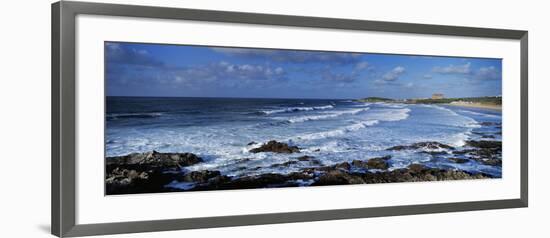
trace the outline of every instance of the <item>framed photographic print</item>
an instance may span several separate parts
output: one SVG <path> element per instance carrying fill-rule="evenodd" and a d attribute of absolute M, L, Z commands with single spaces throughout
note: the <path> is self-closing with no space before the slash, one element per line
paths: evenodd
<path fill-rule="evenodd" d="M 341 219 L 522 207 L 527 207 L 527 37 L 526 31 L 229 12 L 62 1 L 52 5 L 52 233 L 60 237 Z"/>

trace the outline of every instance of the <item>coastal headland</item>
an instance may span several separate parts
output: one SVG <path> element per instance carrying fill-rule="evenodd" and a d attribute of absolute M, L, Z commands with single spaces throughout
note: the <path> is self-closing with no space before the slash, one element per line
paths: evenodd
<path fill-rule="evenodd" d="M 380 97 L 369 97 L 355 100 L 361 102 L 370 102 L 368 103 L 377 102 L 393 103 L 416 104 L 436 104 L 465 107 L 478 108 L 498 110 L 502 110 L 502 97 L 498 96 L 488 96 L 484 97 L 473 97 L 451 98 L 423 98 L 401 99 L 395 99 Z"/>

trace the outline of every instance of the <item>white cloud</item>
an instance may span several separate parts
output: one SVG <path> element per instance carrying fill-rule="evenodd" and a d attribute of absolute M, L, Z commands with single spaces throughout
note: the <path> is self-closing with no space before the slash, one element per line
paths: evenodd
<path fill-rule="evenodd" d="M 216 52 L 228 55 L 250 58 L 266 59 L 278 62 L 305 63 L 318 63 L 347 64 L 357 64 L 360 60 L 361 54 L 353 53 L 331 52 L 310 51 L 290 50 L 281 50 L 259 49 L 237 48 L 213 47 L 212 50 Z"/>
<path fill-rule="evenodd" d="M 368 68 L 371 65 L 368 62 L 364 61 L 360 62 L 359 62 L 355 65 L 354 70 L 357 71 L 362 71 Z"/>
<path fill-rule="evenodd" d="M 499 79 L 500 77 L 500 72 L 493 66 L 489 66 L 491 67 L 483 67 L 478 70 L 475 75 L 476 80 L 477 79 L 484 80 L 492 80 Z"/>
<path fill-rule="evenodd" d="M 382 80 L 383 79 L 386 81 L 394 81 L 398 79 L 405 71 L 405 68 L 401 66 L 398 66 L 396 67 L 382 76 Z"/>
<path fill-rule="evenodd" d="M 471 68 L 471 63 L 469 62 L 465 63 L 467 64 L 461 65 L 451 65 L 444 67 L 435 67 L 431 70 L 436 73 L 447 74 L 470 74 L 471 72 L 470 66 Z"/>
<path fill-rule="evenodd" d="M 120 43 L 112 42 L 106 42 L 105 44 L 108 49 L 111 50 L 120 50 L 121 48 L 121 47 Z"/>
<path fill-rule="evenodd" d="M 476 70 L 472 69 L 470 61 L 463 65 L 451 65 L 444 67 L 433 67 L 432 72 L 443 74 L 449 74 L 462 75 L 469 79 L 482 80 L 494 80 L 500 78 L 500 72 L 496 67 L 492 66 L 486 67 L 482 67 Z"/>
<path fill-rule="evenodd" d="M 223 61 L 222 62 L 206 65 L 197 66 L 185 68 L 181 70 L 177 70 L 175 74 L 184 78 L 191 78 L 199 80 L 232 80 L 236 79 L 245 80 L 276 80 L 285 79 L 286 74 L 283 68 L 279 67 L 273 68 L 269 66 L 248 64 L 233 64 Z"/>

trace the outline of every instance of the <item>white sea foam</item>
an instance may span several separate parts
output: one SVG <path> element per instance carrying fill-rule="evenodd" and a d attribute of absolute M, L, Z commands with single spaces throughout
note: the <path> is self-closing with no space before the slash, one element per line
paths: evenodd
<path fill-rule="evenodd" d="M 423 106 L 429 107 L 443 111 L 444 111 L 458 118 L 464 119 L 456 126 L 460 126 L 470 128 L 479 128 L 481 127 L 478 122 L 474 119 L 473 118 L 458 114 L 458 113 L 452 110 L 441 106 L 433 105 L 425 105 Z"/>
<path fill-rule="evenodd" d="M 332 105 L 324 105 L 326 106 L 307 107 L 291 107 L 279 109 L 267 110 L 261 111 L 261 113 L 269 115 L 271 114 L 280 113 L 296 112 L 301 111 L 323 110 L 334 108 L 334 106 Z"/>
<path fill-rule="evenodd" d="M 343 111 L 332 111 L 328 113 L 315 115 L 302 116 L 298 117 L 292 117 L 287 119 L 285 118 L 276 118 L 279 119 L 285 120 L 291 123 L 298 123 L 307 121 L 322 120 L 326 119 L 335 118 L 345 115 L 354 115 L 368 110 L 370 108 L 364 108 L 362 109 L 355 109 Z"/>
<path fill-rule="evenodd" d="M 409 116 L 409 112 L 411 112 L 411 109 L 407 108 L 393 108 L 391 109 L 385 109 L 374 111 L 370 114 L 369 113 L 369 117 L 375 119 L 383 121 L 398 121 L 407 119 Z"/>
<path fill-rule="evenodd" d="M 460 112 L 461 112 L 473 115 L 481 116 L 489 118 L 501 118 L 500 116 L 489 114 L 477 112 L 466 110 L 460 110 Z"/>
<path fill-rule="evenodd" d="M 396 108 L 405 108 L 406 106 L 405 104 L 397 103 L 391 103 L 379 102 L 376 104 L 384 105 L 385 107 Z"/>
<path fill-rule="evenodd" d="M 356 131 L 376 124 L 380 122 L 377 120 L 368 120 L 366 121 L 357 122 L 351 125 L 332 130 L 314 133 L 303 135 L 297 136 L 290 140 L 311 140 L 320 139 L 339 136 L 343 135 L 347 133 Z"/>
<path fill-rule="evenodd" d="M 394 110 L 390 110 L 385 112 L 386 116 L 382 119 L 385 121 L 398 121 L 406 119 L 409 117 L 409 112 L 411 112 L 411 109 L 407 108 L 402 108 L 400 109 Z"/>
<path fill-rule="evenodd" d="M 324 115 L 314 115 L 310 116 L 296 117 L 285 120 L 291 123 L 298 123 L 307 121 L 320 120 L 326 119 L 333 118 L 340 116 L 341 115 L 335 114 L 328 114 Z"/>
<path fill-rule="evenodd" d="M 470 129 L 465 132 L 459 133 L 453 135 L 448 139 L 451 145 L 457 147 L 461 147 L 465 145 L 467 140 L 470 138 L 471 134 L 471 129 Z"/>
<path fill-rule="evenodd" d="M 390 109 L 384 109 L 368 114 L 367 120 L 357 121 L 350 125 L 331 130 L 320 132 L 297 136 L 293 139 L 302 140 L 313 140 L 341 136 L 347 133 L 357 131 L 377 124 L 382 121 L 398 121 L 406 119 L 409 117 L 409 112 L 412 110 L 408 108 L 392 108 Z"/>

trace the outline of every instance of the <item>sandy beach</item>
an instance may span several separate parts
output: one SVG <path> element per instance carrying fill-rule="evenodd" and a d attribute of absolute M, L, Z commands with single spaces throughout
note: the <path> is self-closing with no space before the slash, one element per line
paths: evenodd
<path fill-rule="evenodd" d="M 453 102 L 446 105 L 455 106 L 466 107 L 475 108 L 479 108 L 495 110 L 501 111 L 502 110 L 502 106 L 501 105 L 491 104 L 473 103 L 459 102 Z"/>

